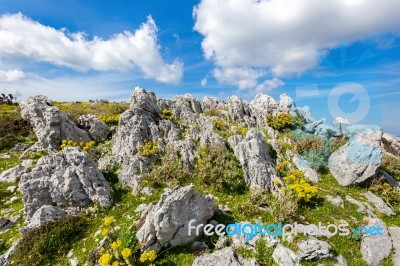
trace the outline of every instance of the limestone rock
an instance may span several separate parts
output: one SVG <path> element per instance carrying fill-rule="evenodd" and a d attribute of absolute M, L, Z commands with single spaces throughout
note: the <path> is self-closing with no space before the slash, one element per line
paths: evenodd
<path fill-rule="evenodd" d="M 122 157 L 129 157 L 137 153 L 137 147 L 144 145 L 145 140 L 157 141 L 157 137 L 152 137 L 158 133 L 151 129 L 158 129 L 157 125 L 161 119 L 160 110 L 157 104 L 157 100 L 155 94 L 152 92 L 148 92 L 142 88 L 137 87 L 131 96 L 130 108 L 121 114 L 119 124 L 117 131 L 114 135 L 112 141 L 113 146 L 112 151 L 114 155 L 118 155 Z"/>
<path fill-rule="evenodd" d="M 374 205 L 379 212 L 384 214 L 387 215 L 393 215 L 395 214 L 391 208 L 380 198 L 372 193 L 372 192 L 369 191 L 364 194 L 367 199 Z"/>
<path fill-rule="evenodd" d="M 269 152 L 269 148 L 262 135 L 257 129 L 251 128 L 245 137 L 239 136 L 232 136 L 227 140 L 233 149 L 236 156 L 244 169 L 245 179 L 248 185 L 254 188 L 266 188 L 272 191 L 275 187 L 273 180 L 279 178 Z"/>
<path fill-rule="evenodd" d="M 392 240 L 393 248 L 392 259 L 394 266 L 400 266 L 400 227 L 389 227 L 388 229 L 390 236 Z"/>
<path fill-rule="evenodd" d="M 64 210 L 54 206 L 48 205 L 44 205 L 38 209 L 34 214 L 31 219 L 29 223 L 24 229 L 24 231 L 29 230 L 31 229 L 39 226 L 46 222 L 51 221 L 57 220 L 67 215 L 72 214 L 76 214 L 76 211 L 70 210 Z"/>
<path fill-rule="evenodd" d="M 311 168 L 311 167 L 308 161 L 301 156 L 299 155 L 294 155 L 293 160 L 293 162 L 297 167 L 298 168 L 304 172 L 304 176 L 309 180 L 313 182 L 319 182 L 320 180 L 320 179 L 319 175 L 315 169 Z"/>
<path fill-rule="evenodd" d="M 329 159 L 329 166 L 332 174 L 341 185 L 346 186 L 359 184 L 367 181 L 374 177 L 381 163 L 381 145 L 380 147 L 382 132 L 380 131 L 372 131 L 374 132 L 361 133 L 351 138 L 348 143 L 343 146 L 333 153 L 332 154 Z"/>
<path fill-rule="evenodd" d="M 94 115 L 89 114 L 87 115 L 83 115 L 79 117 L 79 125 L 88 132 L 90 137 L 95 141 L 100 141 L 105 139 L 110 134 L 110 130 L 108 126 L 102 121 L 98 119 L 98 117 Z"/>
<path fill-rule="evenodd" d="M 54 106 L 51 100 L 44 96 L 33 96 L 24 101 L 21 101 L 19 105 L 21 109 L 21 116 L 30 122 L 39 141 L 34 146 L 28 149 L 29 150 L 41 149 L 50 152 L 59 151 L 62 140 L 72 140 L 76 142 L 87 142 L 91 140 L 88 133 L 84 130 L 78 127 L 76 123 L 70 118 L 70 116 L 62 112 Z"/>
<path fill-rule="evenodd" d="M 357 206 L 358 208 L 357 212 L 358 212 L 362 214 L 367 214 L 371 217 L 375 217 L 375 214 L 373 213 L 373 209 L 369 204 L 363 203 L 359 201 L 355 200 L 355 199 L 348 195 L 346 195 L 345 199 L 349 202 Z"/>
<path fill-rule="evenodd" d="M 362 254 L 364 260 L 371 266 L 377 266 L 387 257 L 388 257 L 391 252 L 392 246 L 392 242 L 390 237 L 388 233 L 388 229 L 383 221 L 377 218 L 369 218 L 367 227 L 376 226 L 380 226 L 383 230 L 383 235 L 367 236 L 363 234 L 361 241 L 361 248 L 360 250 Z"/>
<path fill-rule="evenodd" d="M 399 139 L 394 136 L 387 133 L 383 133 L 382 138 L 384 145 L 386 151 L 398 156 L 400 156 L 400 143 Z"/>
<path fill-rule="evenodd" d="M 280 110 L 278 105 L 274 99 L 271 96 L 260 93 L 256 95 L 254 100 L 250 102 L 249 106 L 251 110 L 252 115 L 254 116 L 257 122 L 257 124 L 263 127 L 266 127 L 266 116 L 269 115 L 273 115 L 279 112 Z"/>
<path fill-rule="evenodd" d="M 194 190 L 194 186 L 190 185 L 185 187 L 176 187 L 171 190 L 164 193 L 158 203 L 150 208 L 143 223 L 139 227 L 136 236 L 142 246 L 143 250 L 154 250 L 158 251 L 164 246 L 169 244 L 172 246 L 183 245 L 192 241 L 196 238 L 194 230 L 188 235 L 188 224 L 193 219 L 192 227 L 201 224 L 206 224 L 209 219 L 213 216 L 215 209 L 214 203 L 212 197 L 199 195 Z"/>
<path fill-rule="evenodd" d="M 340 206 L 340 207 L 344 208 L 344 204 L 343 200 L 339 196 L 335 197 L 330 195 L 327 195 L 326 199 L 331 203 L 336 206 Z"/>
<path fill-rule="evenodd" d="M 194 262 L 193 262 L 192 266 L 208 266 L 212 265 L 227 266 L 255 266 L 260 265 L 253 259 L 245 259 L 234 251 L 232 248 L 225 248 L 214 252 L 201 255 L 195 258 Z"/>
<path fill-rule="evenodd" d="M 25 218 L 28 222 L 37 210 L 44 205 L 53 205 L 61 207 L 84 207 L 93 202 L 97 203 L 104 207 L 108 207 L 112 206 L 111 188 L 98 169 L 94 161 L 85 153 L 78 148 L 72 147 L 66 147 L 62 152 L 49 155 L 41 158 L 31 172 L 24 174 L 21 178 L 19 186 L 23 197 Z"/>
<path fill-rule="evenodd" d="M 16 240 L 11 246 L 4 254 L 0 255 L 0 265 L 5 265 L 9 262 L 10 262 L 15 249 L 18 244 L 20 240 Z"/>
<path fill-rule="evenodd" d="M 299 265 L 299 261 L 296 255 L 293 251 L 288 248 L 287 248 L 280 244 L 278 244 L 273 253 L 272 256 L 275 262 L 280 266 L 295 266 Z"/>
<path fill-rule="evenodd" d="M 0 173 L 0 182 L 18 182 L 21 177 L 21 176 L 27 172 L 28 172 L 28 169 L 23 166 L 19 165 Z"/>
<path fill-rule="evenodd" d="M 301 241 L 301 242 L 297 244 L 299 248 L 299 253 L 298 255 L 300 259 L 311 260 L 320 260 L 331 256 L 332 255 L 328 252 L 330 251 L 330 246 L 327 242 L 315 239 L 308 239 L 310 240 Z"/>
<path fill-rule="evenodd" d="M 245 116 L 251 116 L 250 111 L 249 104 L 245 101 L 241 99 L 237 96 L 230 96 L 227 104 L 228 110 L 228 114 L 230 119 L 235 121 L 239 121 L 243 120 Z"/>
<path fill-rule="evenodd" d="M 28 148 L 28 145 L 24 143 L 18 143 L 10 149 L 10 152 L 19 152 L 23 151 Z"/>

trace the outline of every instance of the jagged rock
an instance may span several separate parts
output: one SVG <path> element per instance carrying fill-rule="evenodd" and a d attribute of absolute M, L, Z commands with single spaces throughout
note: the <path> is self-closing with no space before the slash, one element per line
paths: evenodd
<path fill-rule="evenodd" d="M 304 172 L 304 176 L 309 180 L 313 182 L 319 182 L 320 180 L 319 174 L 317 173 L 315 169 L 311 168 L 311 167 L 308 161 L 301 156 L 299 155 L 294 155 L 293 159 L 293 163 L 296 165 L 298 169 L 302 170 Z"/>
<path fill-rule="evenodd" d="M 140 194 L 142 194 L 150 196 L 154 194 L 155 190 L 154 188 L 149 187 L 145 187 L 140 190 Z"/>
<path fill-rule="evenodd" d="M 392 259 L 394 266 L 400 266 L 400 227 L 389 227 L 388 230 L 390 236 L 392 240 L 393 248 Z"/>
<path fill-rule="evenodd" d="M 15 249 L 18 244 L 20 240 L 16 240 L 11 246 L 4 254 L 0 255 L 0 265 L 6 265 L 11 259 Z"/>
<path fill-rule="evenodd" d="M 286 113 L 290 113 L 292 115 L 297 115 L 297 110 L 296 105 L 294 101 L 290 96 L 285 93 L 280 95 L 279 106 L 280 110 Z"/>
<path fill-rule="evenodd" d="M 393 215 L 395 214 L 391 208 L 380 198 L 372 193 L 372 192 L 369 191 L 364 194 L 367 199 L 374 205 L 379 212 L 384 214 L 387 215 Z"/>
<path fill-rule="evenodd" d="M 114 155 L 118 155 L 124 157 L 129 157 L 137 153 L 137 147 L 144 145 L 145 140 L 157 141 L 158 132 L 154 132 L 158 130 L 157 125 L 161 119 L 160 110 L 157 104 L 157 100 L 155 95 L 153 92 L 149 92 L 137 86 L 131 96 L 130 108 L 121 114 L 118 128 L 112 139 L 112 145 L 113 143 L 112 151 Z"/>
<path fill-rule="evenodd" d="M 84 207 L 93 202 L 97 203 L 104 207 L 108 207 L 112 206 L 111 188 L 98 169 L 96 163 L 85 153 L 78 148 L 72 147 L 66 147 L 62 152 L 49 155 L 41 158 L 31 172 L 27 173 L 22 176 L 19 184 L 20 190 L 23 196 L 25 219 L 29 221 L 37 210 L 44 205 L 53 205 L 63 207 L 69 206 L 74 207 Z"/>
<path fill-rule="evenodd" d="M 207 244 L 204 242 L 202 242 L 194 241 L 191 246 L 191 250 L 194 251 L 200 251 L 205 250 L 209 248 Z"/>
<path fill-rule="evenodd" d="M 7 186 L 7 191 L 11 193 L 15 193 L 17 190 L 17 186 L 9 186 L 8 188 Z"/>
<path fill-rule="evenodd" d="M 204 111 L 208 109 L 219 108 L 223 108 L 225 104 L 224 103 L 224 102 L 215 97 L 213 97 L 205 96 L 202 101 L 201 103 L 202 107 L 203 112 Z"/>
<path fill-rule="evenodd" d="M 394 136 L 387 133 L 383 133 L 382 138 L 383 143 L 386 151 L 393 154 L 397 156 L 400 156 L 400 143 L 399 139 Z"/>
<path fill-rule="evenodd" d="M 304 120 L 306 124 L 309 124 L 315 122 L 315 120 L 312 115 L 311 113 L 311 109 L 307 106 L 303 107 L 298 107 L 296 108 L 298 116 Z"/>
<path fill-rule="evenodd" d="M 148 171 L 148 165 L 153 162 L 154 162 L 154 158 L 139 156 L 133 156 L 128 159 L 123 163 L 122 168 L 117 178 L 124 184 L 122 185 L 129 187 L 133 189 L 134 194 L 138 192 L 140 188 L 140 182 L 142 174 L 147 173 Z"/>
<path fill-rule="evenodd" d="M 188 224 L 194 218 L 193 226 L 200 224 L 206 224 L 209 219 L 213 216 L 215 209 L 214 203 L 211 196 L 203 196 L 196 193 L 193 185 L 184 187 L 176 187 L 171 190 L 164 193 L 158 203 L 149 210 L 142 225 L 139 226 L 136 236 L 142 246 L 143 250 L 154 250 L 159 251 L 163 246 L 168 245 L 174 246 L 187 244 L 195 239 L 195 230 L 192 231 L 191 235 L 188 234 Z"/>
<path fill-rule="evenodd" d="M 35 160 L 29 159 L 24 159 L 26 160 L 22 160 L 21 165 L 22 166 L 28 169 L 32 168 L 36 162 Z"/>
<path fill-rule="evenodd" d="M 381 147 L 380 147 L 382 132 L 380 131 L 374 131 L 366 133 L 361 133 L 351 138 L 348 143 L 343 146 L 333 153 L 332 154 L 329 159 L 329 165 L 331 173 L 340 184 L 346 186 L 359 184 L 367 181 L 376 176 L 377 169 L 379 168 L 381 161 Z"/>
<path fill-rule="evenodd" d="M 340 206 L 340 207 L 344 208 L 344 204 L 343 200 L 339 196 L 335 197 L 330 195 L 327 195 L 326 199 L 334 205 L 336 206 Z"/>
<path fill-rule="evenodd" d="M 186 94 L 183 96 L 178 96 L 174 97 L 173 102 L 172 108 L 174 116 L 185 121 L 189 123 L 192 123 L 196 121 L 196 115 L 194 115 L 202 112 L 202 110 L 201 103 L 197 100 L 191 95 L 190 94 Z"/>
<path fill-rule="evenodd" d="M 201 146 L 203 146 L 209 144 L 215 144 L 224 145 L 224 141 L 221 136 L 220 136 L 215 132 L 214 131 L 214 127 L 211 119 L 212 118 L 203 116 L 204 117 L 202 117 L 198 119 L 198 124 L 201 126 L 200 131 L 196 132 L 193 132 L 192 134 L 194 138 L 199 140 Z"/>
<path fill-rule="evenodd" d="M 330 250 L 330 246 L 327 242 L 315 239 L 308 239 L 310 240 L 301 241 L 301 242 L 297 244 L 299 248 L 299 251 L 298 256 L 300 259 L 311 260 L 320 260 L 326 258 L 331 257 Z"/>
<path fill-rule="evenodd" d="M 109 173 L 114 171 L 122 162 L 122 158 L 119 156 L 105 156 L 107 157 L 103 157 L 98 160 L 98 169 L 103 172 Z"/>
<path fill-rule="evenodd" d="M 399 187 L 400 183 L 394 178 L 391 175 L 384 171 L 380 169 L 379 172 L 379 174 L 381 174 L 383 178 L 383 180 L 387 181 L 392 188 L 396 188 Z"/>
<path fill-rule="evenodd" d="M 274 251 L 272 255 L 272 257 L 276 263 L 280 266 L 295 266 L 299 265 L 299 261 L 296 255 L 293 251 L 288 248 L 287 248 L 280 244 L 278 244 Z"/>
<path fill-rule="evenodd" d="M 201 255 L 195 258 L 194 262 L 193 262 L 192 266 L 208 266 L 212 265 L 227 266 L 255 266 L 260 265 L 253 259 L 245 259 L 240 255 L 235 252 L 232 248 L 225 248 L 214 252 Z"/>
<path fill-rule="evenodd" d="M 247 102 L 241 99 L 237 96 L 230 96 L 227 104 L 229 117 L 231 120 L 238 121 L 243 120 L 245 116 L 249 116 L 251 115 L 249 105 Z"/>
<path fill-rule="evenodd" d="M 269 148 L 262 135 L 257 129 L 251 128 L 245 137 L 236 135 L 236 136 L 229 137 L 228 141 L 233 149 L 236 156 L 244 169 L 245 179 L 248 185 L 254 188 L 265 188 L 271 190 L 276 189 L 273 180 L 278 178 L 278 175 L 275 169 L 275 167 L 269 153 Z"/>
<path fill-rule="evenodd" d="M 355 199 L 348 195 L 346 195 L 345 198 L 347 201 L 357 206 L 358 208 L 357 212 L 361 213 L 362 214 L 367 214 L 371 217 L 375 217 L 375 214 L 373 213 L 373 209 L 369 204 L 360 202 L 360 201 L 355 200 Z"/>
<path fill-rule="evenodd" d="M 1 173 L 0 176 L 0 182 L 15 182 L 19 181 L 19 180 L 23 174 L 24 174 L 29 170 L 24 167 L 20 165 L 18 165 Z"/>
<path fill-rule="evenodd" d="M 180 156 L 180 160 L 187 171 L 188 173 L 192 173 L 194 169 L 195 165 L 195 149 L 196 147 L 194 142 L 190 139 L 185 139 L 187 140 L 180 140 L 174 141 L 169 145 L 173 148 L 172 149 L 178 152 Z"/>
<path fill-rule="evenodd" d="M 281 111 L 278 105 L 274 99 L 271 96 L 260 93 L 256 95 L 254 100 L 250 102 L 249 106 L 252 114 L 255 118 L 259 126 L 266 127 L 266 116 L 269 115 L 273 115 Z"/>
<path fill-rule="evenodd" d="M 360 250 L 362 254 L 364 260 L 371 266 L 377 266 L 391 253 L 392 245 L 391 239 L 388 233 L 388 229 L 383 221 L 377 218 L 369 218 L 367 227 L 376 226 L 380 226 L 383 230 L 383 235 L 377 235 L 373 236 L 369 235 L 363 235 L 361 241 L 361 248 Z"/>
<path fill-rule="evenodd" d="M 72 209 L 67 210 L 61 209 L 57 207 L 49 205 L 44 205 L 38 209 L 33 215 L 29 223 L 23 230 L 24 231 L 29 230 L 31 229 L 39 226 L 46 222 L 51 221 L 57 220 L 67 215 L 76 214 L 76 210 L 70 210 Z"/>
<path fill-rule="evenodd" d="M 90 137 L 95 141 L 100 141 L 106 138 L 110 134 L 110 130 L 108 126 L 102 121 L 98 119 L 98 117 L 94 115 L 89 114 L 87 115 L 83 115 L 79 117 L 79 125 L 88 132 Z"/>
<path fill-rule="evenodd" d="M 28 148 L 28 145 L 24 143 L 18 143 L 10 149 L 10 152 L 19 152 L 23 151 Z"/>
<path fill-rule="evenodd" d="M 84 130 L 78 127 L 76 123 L 67 115 L 54 106 L 51 100 L 44 96 L 33 96 L 24 101 L 21 101 L 19 105 L 21 109 L 21 116 L 30 122 L 39 141 L 34 146 L 29 148 L 28 150 L 45 150 L 49 152 L 59 151 L 62 140 L 72 140 L 78 142 L 87 142 L 91 140 L 88 133 Z"/>

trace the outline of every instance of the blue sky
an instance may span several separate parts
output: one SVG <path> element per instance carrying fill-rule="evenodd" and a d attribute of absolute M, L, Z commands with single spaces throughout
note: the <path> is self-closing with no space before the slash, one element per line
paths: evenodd
<path fill-rule="evenodd" d="M 171 98 L 175 95 L 189 93 L 201 99 L 207 94 L 225 99 L 234 93 L 250 101 L 258 92 L 266 93 L 278 99 L 281 93 L 288 93 L 299 106 L 309 105 L 317 119 L 325 117 L 330 121 L 337 115 L 349 116 L 353 122 L 380 125 L 387 131 L 400 135 L 400 121 L 397 117 L 400 99 L 399 85 L 400 57 L 399 40 L 400 18 L 395 11 L 400 9 L 400 4 L 394 0 L 374 1 L 370 0 L 326 1 L 308 0 L 274 0 L 268 1 L 240 0 L 116 1 L 0 0 L 0 91 L 19 93 L 20 99 L 35 94 L 44 94 L 56 100 L 81 100 L 96 99 L 127 100 L 134 87 L 140 86 L 156 92 L 159 97 Z"/>

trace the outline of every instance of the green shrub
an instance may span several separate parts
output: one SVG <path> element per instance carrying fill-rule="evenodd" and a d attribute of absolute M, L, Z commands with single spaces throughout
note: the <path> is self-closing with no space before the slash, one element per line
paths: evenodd
<path fill-rule="evenodd" d="M 217 119 L 213 118 L 215 119 L 212 119 L 212 123 L 215 128 L 220 131 L 224 131 L 228 129 L 228 125 L 227 121 L 223 118 Z"/>
<path fill-rule="evenodd" d="M 272 128 L 279 131 L 283 131 L 287 129 L 296 129 L 301 128 L 304 126 L 304 122 L 297 116 L 293 116 L 287 113 L 279 113 L 276 115 L 268 115 L 266 118 L 267 125 Z"/>
<path fill-rule="evenodd" d="M 233 153 L 229 151 L 226 147 L 219 145 L 209 145 L 200 147 L 199 152 L 199 157 L 196 164 L 195 171 L 195 178 L 201 185 L 214 187 L 217 191 L 224 192 L 235 192 L 240 194 L 245 192 L 247 187 L 244 178 L 243 171 L 240 164 L 237 160 Z"/>
<path fill-rule="evenodd" d="M 161 112 L 161 114 L 162 118 L 166 120 L 170 120 L 171 122 L 176 124 L 177 122 L 177 120 L 173 114 L 172 110 L 168 109 L 163 109 Z"/>
<path fill-rule="evenodd" d="M 143 146 L 139 146 L 137 149 L 138 153 L 138 155 L 143 156 L 152 156 L 158 153 L 158 144 L 148 140 L 145 140 Z"/>
<path fill-rule="evenodd" d="M 80 238 L 88 225 L 88 220 L 80 216 L 66 216 L 56 221 L 48 222 L 37 228 L 32 229 L 24 235 L 16 247 L 13 258 L 14 265 L 28 266 L 37 265 L 56 265 L 55 261 L 57 257 L 64 256 L 69 252 L 74 242 Z"/>
<path fill-rule="evenodd" d="M 383 169 L 384 170 L 397 180 L 400 181 L 400 158 L 389 154 L 384 154 L 382 158 L 382 161 L 381 166 Z"/>
<path fill-rule="evenodd" d="M 372 192 L 378 195 L 383 199 L 385 200 L 387 204 L 400 204 L 400 192 L 398 189 L 394 189 L 387 183 L 382 183 L 374 184 L 368 189 Z"/>
<path fill-rule="evenodd" d="M 209 108 L 204 111 L 204 114 L 208 116 L 220 116 L 222 114 L 222 110 L 221 109 L 217 107 L 212 107 L 214 108 Z"/>

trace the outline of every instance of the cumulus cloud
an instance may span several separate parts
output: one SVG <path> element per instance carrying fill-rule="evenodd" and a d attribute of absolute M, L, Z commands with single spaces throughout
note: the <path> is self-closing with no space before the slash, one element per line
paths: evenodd
<path fill-rule="evenodd" d="M 23 79 L 25 76 L 24 72 L 23 72 L 19 70 L 13 69 L 14 70 L 10 70 L 6 71 L 0 70 L 0 82 L 11 82 Z"/>
<path fill-rule="evenodd" d="M 384 0 L 380 1 L 370 0 L 265 0 L 202 0 L 194 9 L 195 24 L 194 29 L 204 36 L 202 47 L 205 58 L 212 60 L 216 63 L 216 78 L 221 81 L 219 74 L 233 69 L 241 69 L 245 68 L 247 73 L 251 73 L 250 78 L 241 71 L 236 72 L 237 76 L 232 75 L 223 82 L 230 84 L 235 83 L 247 87 L 255 84 L 255 75 L 251 69 L 265 69 L 274 84 L 278 84 L 273 77 L 282 78 L 300 74 L 318 65 L 318 57 L 324 55 L 329 50 L 338 47 L 342 42 L 350 43 L 372 37 L 373 38 L 388 32 L 399 35 L 400 27 L 400 18 L 397 13 L 400 8 L 400 0 Z M 269 86 L 262 81 L 256 85 Z M 238 81 L 242 76 L 244 85 Z"/>
<path fill-rule="evenodd" d="M 270 80 L 266 80 L 262 83 L 257 86 L 256 89 L 257 92 L 266 93 L 271 91 L 284 85 L 285 83 L 281 80 L 275 77 Z"/>
<path fill-rule="evenodd" d="M 126 31 L 117 34 L 106 40 L 95 36 L 92 40 L 87 40 L 83 32 L 69 33 L 64 29 L 59 30 L 39 23 L 19 13 L 20 14 L 8 14 L 0 16 L 0 57 L 22 57 L 41 62 L 47 62 L 58 66 L 62 66 L 81 71 L 93 70 L 102 71 L 114 70 L 119 71 L 130 71 L 137 68 L 148 78 L 152 78 L 158 81 L 168 83 L 176 83 L 181 80 L 183 73 L 183 62 L 176 60 L 170 64 L 165 63 L 160 53 L 160 47 L 157 42 L 157 27 L 151 16 L 134 32 Z"/>

